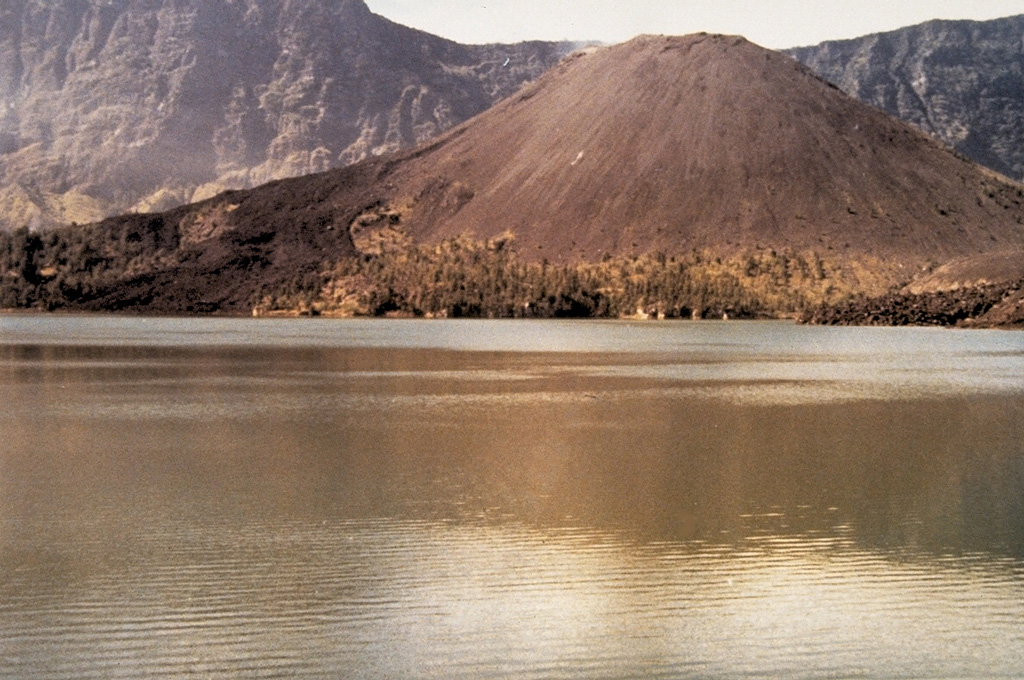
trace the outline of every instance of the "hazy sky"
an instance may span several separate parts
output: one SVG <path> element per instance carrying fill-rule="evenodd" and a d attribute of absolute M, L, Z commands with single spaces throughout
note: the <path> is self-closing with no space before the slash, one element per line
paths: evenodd
<path fill-rule="evenodd" d="M 717 0 L 365 0 L 372 11 L 396 22 L 465 43 L 510 42 L 532 39 L 555 40 L 563 39 L 620 42 L 642 33 L 683 34 L 703 31 L 743 35 L 764 47 L 781 48 L 815 44 L 825 40 L 847 38 L 903 27 L 932 19 L 990 19 L 1024 13 L 1024 0 Z"/>

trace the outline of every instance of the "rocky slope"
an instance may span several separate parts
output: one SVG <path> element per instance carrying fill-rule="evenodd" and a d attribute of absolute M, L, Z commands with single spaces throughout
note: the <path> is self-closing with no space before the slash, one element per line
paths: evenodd
<path fill-rule="evenodd" d="M 916 125 L 976 161 L 1014 179 L 1024 179 L 1024 15 L 991 21 L 934 21 L 886 33 L 789 50 L 787 52 L 852 95 Z"/>
<path fill-rule="evenodd" d="M 671 253 L 695 249 L 735 250 L 765 247 L 814 250 L 840 257 L 883 259 L 912 266 L 1024 244 L 1024 192 L 954 154 L 920 131 L 840 92 L 791 58 L 759 47 L 739 37 L 696 35 L 684 37 L 644 37 L 567 60 L 519 93 L 400 162 L 380 196 L 416 240 L 434 240 L 466 233 L 489 239 L 508 229 L 535 258 L 582 260 L 655 251 Z"/>
<path fill-rule="evenodd" d="M 340 288 L 360 282 L 329 280 L 340 263 L 355 258 L 358 243 L 393 234 L 426 245 L 465 235 L 480 242 L 514 242 L 524 260 L 576 263 L 660 253 L 669 256 L 747 257 L 751 277 L 766 267 L 773 279 L 786 283 L 795 262 L 815 285 L 829 286 L 830 266 L 847 266 L 864 290 L 872 276 L 893 283 L 908 281 L 916 271 L 957 258 L 1024 248 L 1024 189 L 951 152 L 924 133 L 846 95 L 791 58 L 758 47 L 739 37 L 703 35 L 643 38 L 571 57 L 510 98 L 420 147 L 319 174 L 285 180 L 156 215 L 119 217 L 79 230 L 11 243 L 3 272 L 12 300 L 21 300 L 18 280 L 49 290 L 57 304 L 107 309 L 128 307 L 166 311 L 242 311 L 281 291 L 329 285 Z M 775 258 L 777 252 L 811 253 L 804 258 Z M 462 290 L 480 283 L 463 280 Z"/>
<path fill-rule="evenodd" d="M 66 0 L 11 0 L 0 5 L 0 229 L 92 221 L 117 212 L 160 210 L 213 195 L 221 189 L 250 187 L 269 180 L 323 170 L 421 142 L 479 113 L 543 72 L 576 46 L 569 44 L 531 43 L 515 45 L 465 46 L 409 29 L 372 14 L 361 0 Z M 791 50 L 792 54 L 853 95 L 914 123 L 981 163 L 1012 177 L 1024 177 L 1024 78 L 1022 74 L 1024 17 L 985 22 L 934 22 L 885 34 Z"/>
<path fill-rule="evenodd" d="M 809 311 L 801 318 L 804 323 L 832 325 L 914 326 L 1017 327 L 1024 325 L 1024 280 L 1011 284 L 989 284 L 960 289 L 920 293 L 894 292 L 876 297 L 857 297 L 835 305 L 826 305 Z"/>
<path fill-rule="evenodd" d="M 808 323 L 854 325 L 926 325 L 984 327 L 1024 327 L 1024 250 L 997 251 L 956 259 L 914 278 L 908 285 L 880 296 L 859 296 L 838 304 L 822 305 L 806 311 L 804 319 Z"/>
<path fill-rule="evenodd" d="M 484 110 L 549 68 L 573 48 L 571 44 L 529 43 L 510 45 L 464 46 L 398 25 L 371 13 L 361 0 L 12 0 L 0 4 L 0 229 L 91 221 L 116 212 L 157 210 L 207 197 L 222 189 L 247 187 L 278 178 L 316 172 L 419 143 Z"/>

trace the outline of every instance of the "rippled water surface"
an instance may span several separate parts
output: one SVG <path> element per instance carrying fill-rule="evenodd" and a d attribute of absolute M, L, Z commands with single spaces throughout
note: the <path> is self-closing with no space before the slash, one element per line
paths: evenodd
<path fill-rule="evenodd" d="M 777 323 L 631 323 L 198 320 L 0 315 L 0 678 L 665 678 L 748 677 L 979 678 L 1024 676 L 1024 334 L 913 329 L 832 329 Z"/>

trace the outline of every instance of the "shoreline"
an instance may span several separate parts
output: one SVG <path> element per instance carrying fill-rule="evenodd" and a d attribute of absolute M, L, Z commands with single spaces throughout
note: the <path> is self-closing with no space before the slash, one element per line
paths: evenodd
<path fill-rule="evenodd" d="M 783 314 L 771 317 L 743 318 L 670 318 L 651 316 L 633 315 L 613 317 L 590 316 L 576 317 L 517 317 L 499 318 L 466 316 L 462 317 L 420 316 L 409 314 L 365 315 L 320 313 L 313 314 L 300 311 L 284 310 L 255 314 L 224 312 L 197 314 L 169 312 L 110 310 L 51 310 L 6 308 L 0 308 L 0 317 L 86 317 L 180 319 L 247 319 L 271 321 L 286 320 L 315 319 L 340 321 L 353 320 L 413 321 L 434 322 L 458 321 L 583 321 L 673 323 L 773 323 L 787 322 L 800 325 L 828 327 L 899 328 L 929 328 L 949 330 L 977 330 L 1024 331 L 1024 322 L 997 324 L 971 322 L 951 324 L 925 323 L 888 324 L 870 321 L 860 323 L 848 320 L 826 322 L 809 319 L 805 315 Z"/>

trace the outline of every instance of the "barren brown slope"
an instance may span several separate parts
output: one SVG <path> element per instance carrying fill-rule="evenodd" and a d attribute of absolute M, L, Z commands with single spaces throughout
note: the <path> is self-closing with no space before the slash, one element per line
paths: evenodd
<path fill-rule="evenodd" d="M 643 253 L 688 254 L 696 248 L 725 255 L 759 248 L 812 250 L 839 270 L 855 272 L 851 286 L 904 283 L 925 264 L 1024 248 L 1024 189 L 954 154 L 921 132 L 839 91 L 790 58 L 734 37 L 699 35 L 679 38 L 645 37 L 571 58 L 513 97 L 426 145 L 344 168 L 228 194 L 162 214 L 114 218 L 82 228 L 80 236 L 66 230 L 34 245 L 26 233 L 2 276 L 12 282 L 13 305 L 52 304 L 69 308 L 247 312 L 269 296 L 287 300 L 293 292 L 318 291 L 359 254 L 351 235 L 382 225 L 398 225 L 416 241 L 429 243 L 464 234 L 486 239 L 513 231 L 522 258 L 572 262 Z"/>
<path fill-rule="evenodd" d="M 87 222 L 124 211 L 153 212 L 208 197 L 223 189 L 238 189 L 349 164 L 367 157 L 416 145 L 490 107 L 551 66 L 573 49 L 573 44 L 532 42 L 512 45 L 463 45 L 393 23 L 371 12 L 363 0 L 5 0 L 0 3 L 0 230 Z"/>
<path fill-rule="evenodd" d="M 932 293 L 994 285 L 1001 285 L 1024 281 L 1024 250 L 1011 250 L 1009 251 L 998 251 L 953 260 L 927 273 L 917 277 L 904 288 L 904 292 L 912 294 Z"/>
<path fill-rule="evenodd" d="M 738 250 L 758 246 L 806 248 L 846 256 L 875 256 L 917 264 L 1024 244 L 1024 195 L 1019 187 L 951 153 L 917 130 L 840 92 L 789 57 L 760 48 L 739 37 L 696 35 L 684 37 L 646 37 L 571 58 L 517 95 L 447 134 L 438 143 L 400 159 L 386 189 L 390 207 L 401 211 L 403 225 L 415 238 L 428 241 L 465 233 L 487 238 L 511 229 L 526 255 L 562 260 L 594 260 L 606 253 L 677 252 L 698 248 Z"/>

